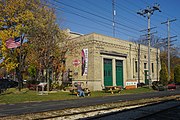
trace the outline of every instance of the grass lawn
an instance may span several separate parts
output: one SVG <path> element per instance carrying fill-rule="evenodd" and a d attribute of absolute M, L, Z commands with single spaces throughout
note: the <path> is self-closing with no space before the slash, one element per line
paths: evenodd
<path fill-rule="evenodd" d="M 47 95 L 38 95 L 36 91 L 32 91 L 27 89 L 23 89 L 23 90 L 19 92 L 17 89 L 13 88 L 6 91 L 6 92 L 0 95 L 0 104 L 7 104 L 20 103 L 25 102 L 42 101 L 59 100 L 77 99 L 81 99 L 80 98 L 74 95 L 71 95 L 70 92 L 63 92 L 61 91 L 50 93 Z M 149 92 L 153 92 L 154 90 L 147 88 L 136 88 L 138 89 L 126 90 L 121 91 L 121 93 L 112 94 L 110 93 L 106 93 L 103 91 L 93 91 L 91 92 L 91 96 L 87 96 L 90 97 L 95 97 L 110 96 L 126 94 L 135 94 Z"/>

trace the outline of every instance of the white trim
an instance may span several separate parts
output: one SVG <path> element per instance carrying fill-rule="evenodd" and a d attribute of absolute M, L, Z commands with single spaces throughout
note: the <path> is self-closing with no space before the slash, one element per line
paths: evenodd
<path fill-rule="evenodd" d="M 102 65 L 102 83 L 101 81 L 103 89 L 104 87 L 104 59 L 111 59 L 112 61 L 112 81 L 114 86 L 116 86 L 116 62 L 114 61 L 118 60 L 122 60 L 123 62 L 123 84 L 125 88 L 125 86 L 126 81 L 125 80 L 127 79 L 125 70 L 126 71 L 127 70 L 126 66 L 127 68 L 126 62 L 127 64 L 126 59 L 127 58 L 122 57 L 118 57 L 105 55 L 101 55 Z"/>

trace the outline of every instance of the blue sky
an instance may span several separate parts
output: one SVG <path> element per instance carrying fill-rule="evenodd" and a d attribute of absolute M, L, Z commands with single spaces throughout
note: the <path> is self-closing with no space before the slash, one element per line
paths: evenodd
<path fill-rule="evenodd" d="M 160 8 L 162 12 L 156 11 L 154 13 L 151 17 L 151 27 L 157 27 L 150 32 L 153 32 L 157 31 L 156 35 L 162 38 L 167 38 L 167 25 L 161 23 L 165 21 L 169 18 L 170 19 L 178 19 L 170 24 L 170 32 L 171 36 L 177 35 L 176 41 L 172 43 L 179 46 L 180 42 L 179 38 L 180 36 L 180 12 L 179 14 L 180 9 L 179 4 L 180 6 L 180 0 L 115 0 L 115 8 L 116 12 L 115 21 L 116 22 L 115 27 L 115 37 L 125 40 L 138 39 L 140 35 L 147 34 L 146 32 L 140 32 L 140 30 L 147 29 L 147 18 L 137 14 L 137 10 L 144 9 L 148 6 L 152 6 L 156 3 L 160 4 Z M 88 34 L 93 32 L 109 36 L 113 36 L 112 23 L 112 0 L 48 0 L 51 5 L 55 8 L 57 16 L 57 20 L 61 28 L 64 29 L 68 28 L 72 31 L 84 34 Z"/>

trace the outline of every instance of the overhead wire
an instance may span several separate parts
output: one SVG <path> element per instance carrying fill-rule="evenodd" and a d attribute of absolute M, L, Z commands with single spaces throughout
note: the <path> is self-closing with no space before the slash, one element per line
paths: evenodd
<path fill-rule="evenodd" d="M 90 21 L 94 22 L 103 26 L 106 25 L 105 27 L 107 28 L 107 27 L 111 29 L 110 25 L 111 27 L 111 25 L 108 24 L 101 21 L 98 21 L 84 16 L 74 12 L 68 10 L 64 11 L 63 10 L 56 7 L 55 9 L 59 11 L 64 12 L 75 15 Z M 130 35 L 121 31 L 117 31 L 117 32 L 125 34 L 132 37 L 137 38 L 137 37 Z M 48 2 L 52 5 L 56 6 L 58 5 L 56 5 L 51 2 Z M 121 29 L 128 31 L 130 30 L 128 30 L 124 28 Z M 132 31 L 129 32 L 133 33 L 132 32 Z M 103 25 L 101 24 L 104 23 Z"/>
<path fill-rule="evenodd" d="M 117 8 L 121 9 L 132 15 L 137 17 L 138 18 L 140 17 L 136 14 L 135 13 L 137 12 L 135 11 L 131 9 L 130 9 L 124 5 L 122 3 L 121 6 L 119 4 L 115 3 Z M 147 20 L 140 18 L 140 20 L 147 22 Z M 137 23 L 136 20 L 135 22 Z"/>
<path fill-rule="evenodd" d="M 86 13 L 97 17 L 110 22 L 113 22 L 111 19 L 98 15 L 88 11 L 75 7 L 64 3 L 56 0 L 53 0 L 58 3 L 66 6 L 80 11 Z M 124 27 L 126 27 L 133 30 L 138 31 L 137 29 L 130 27 L 126 25 L 122 24 L 118 22 L 115 22 L 115 23 Z"/>
<path fill-rule="evenodd" d="M 162 33 L 157 33 L 162 36 L 163 36 L 163 34 L 161 34 L 166 31 L 166 30 L 161 27 L 163 26 L 156 25 L 153 23 L 151 23 L 152 25 L 157 27 L 161 29 L 159 29 Z M 142 6 L 137 5 L 133 2 L 129 0 L 126 0 L 126 2 L 132 3 L 130 4 L 138 8 L 136 9 L 138 9 Z M 141 17 L 142 19 L 144 18 L 142 17 Z M 160 21 L 159 23 L 161 23 Z M 149 7 L 149 4 L 148 5 Z M 158 13 L 158 15 L 159 15 L 159 14 Z M 155 19 L 156 19 L 156 18 L 155 17 Z"/>
<path fill-rule="evenodd" d="M 133 10 L 130 10 L 130 9 L 126 12 L 132 11 L 130 13 L 132 14 L 133 13 L 137 13 Z M 145 19 L 142 18 L 144 17 L 139 17 L 139 16 L 137 17 L 142 19 L 140 20 L 144 20 L 146 22 L 148 21 Z M 122 5 L 120 5 L 126 9 L 123 10 L 128 9 L 126 6 Z M 120 8 L 119 4 L 118 6 L 117 4 L 118 8 Z M 139 6 L 135 5 L 135 6 L 139 8 Z M 137 15 L 137 14 L 133 14 L 134 15 L 138 16 Z M 135 4 L 131 2 L 133 5 Z M 163 30 L 165 29 L 160 28 Z M 154 25 L 156 24 L 151 24 Z M 161 35 L 163 36 L 162 33 Z M 122 8 L 121 7 L 121 9 L 122 9 Z"/>
<path fill-rule="evenodd" d="M 104 8 L 101 6 L 99 6 L 91 1 L 85 0 L 81 0 L 84 2 L 88 3 L 88 4 L 93 6 L 99 9 L 100 10 L 101 10 L 107 14 L 103 14 L 105 15 L 109 14 L 112 15 L 111 11 L 112 13 L 112 11 L 107 10 L 109 9 Z M 88 8 L 88 7 L 87 6 L 87 8 Z M 96 11 L 95 10 L 95 12 L 96 12 Z"/>
<path fill-rule="evenodd" d="M 119 15 L 119 17 L 131 22 L 132 23 L 137 23 L 135 24 L 142 27 L 142 24 L 139 24 L 139 22 L 129 19 L 125 17 L 121 14 L 121 15 L 118 14 L 117 17 Z M 134 12 L 130 12 L 126 10 L 128 9 L 121 7 L 115 3 L 116 8 L 120 10 L 121 9 L 127 12 L 128 13 L 132 14 L 130 15 L 135 15 L 137 17 L 135 14 L 132 13 Z M 144 21 L 146 21 L 145 19 Z"/>
<path fill-rule="evenodd" d="M 165 12 L 162 12 L 162 14 L 168 15 L 166 16 L 160 14 L 156 15 L 167 19 L 168 17 L 169 16 L 173 18 L 177 18 L 175 17 L 170 15 Z M 147 5 L 149 5 L 151 4 L 146 1 L 142 0 L 141 2 L 142 2 Z M 179 34 L 177 31 L 172 28 L 171 27 L 172 31 L 173 31 L 177 34 Z M 168 31 L 166 30 L 165 30 L 166 32 Z M 160 26 L 159 28 L 161 28 Z M 161 20 L 161 22 L 162 22 L 162 21 Z M 177 23 L 177 25 L 178 25 L 178 24 Z"/>
<path fill-rule="evenodd" d="M 127 22 L 128 21 L 130 23 L 139 27 L 142 27 L 143 26 L 138 23 L 139 23 L 130 19 L 128 19 L 125 17 L 121 15 L 120 17 L 119 15 L 116 15 L 117 17 L 119 17 L 123 19 L 123 21 L 126 21 Z M 95 4 L 93 2 L 87 1 L 87 0 L 83 2 L 86 2 L 97 7 L 97 8 L 101 9 L 103 12 L 110 13 L 110 11 L 107 10 L 107 9 L 102 8 L 102 7 Z M 119 20 L 116 19 L 116 21 L 118 21 L 119 22 Z M 111 11 L 112 12 L 112 11 Z M 112 14 L 111 14 L 112 15 Z M 135 24 L 134 24 L 135 23 Z"/>
<path fill-rule="evenodd" d="M 76 13 L 72 13 L 72 12 L 70 14 L 73 14 L 78 16 L 84 18 L 84 19 L 88 19 L 89 20 L 89 18 L 85 17 L 82 15 Z M 97 22 L 97 24 L 101 24 L 102 23 L 102 21 L 99 21 L 97 22 L 97 20 L 93 20 L 94 23 L 95 21 Z M 95 15 L 97 17 L 97 15 L 92 13 L 92 14 L 90 12 L 88 14 Z M 110 19 L 107 19 L 107 20 L 112 22 Z M 105 23 L 105 24 L 103 23 L 104 25 L 107 25 L 107 23 Z M 82 9 L 81 10 L 79 9 L 79 11 L 82 11 Z M 83 11 L 83 12 L 87 12 L 87 11 Z M 126 30 L 127 31 L 130 32 L 129 30 Z M 105 17 L 102 18 L 103 20 Z M 53 0 L 57 2 L 56 0 Z M 101 18 L 102 16 L 99 16 Z M 66 4 L 65 6 L 67 6 Z M 76 7 L 75 9 L 77 9 Z M 129 37 L 130 35 L 128 35 Z M 121 17 L 122 17 L 122 16 Z M 92 19 L 91 20 L 92 20 Z M 144 20 L 144 19 L 143 19 Z M 109 24 L 108 24 L 109 25 Z M 124 26 L 125 27 L 125 26 Z M 122 29 L 122 28 L 121 28 Z M 125 29 L 124 29 L 125 30 Z M 164 29 L 163 29 L 164 30 Z M 122 33 L 122 32 L 121 33 Z"/>

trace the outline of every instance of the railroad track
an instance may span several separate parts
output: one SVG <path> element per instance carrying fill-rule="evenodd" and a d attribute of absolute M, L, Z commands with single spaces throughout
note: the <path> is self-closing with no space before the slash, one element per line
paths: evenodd
<path fill-rule="evenodd" d="M 130 118 L 133 119 L 144 119 L 147 115 L 147 117 L 151 115 L 156 114 L 158 112 L 162 112 L 160 111 L 171 109 L 172 107 L 176 107 L 180 104 L 176 104 L 174 102 L 176 101 L 177 102 L 177 99 L 170 99 L 172 100 L 156 101 L 149 102 L 134 104 L 129 105 L 118 107 L 120 106 L 114 106 L 106 108 L 102 108 L 89 110 L 81 111 L 78 112 L 78 111 L 71 113 L 69 113 L 61 115 L 55 115 L 47 117 L 42 117 L 34 120 L 44 119 L 55 120 L 72 120 L 76 119 L 85 120 L 92 120 L 101 119 L 101 120 L 105 119 L 109 120 L 109 119 L 114 117 L 111 116 L 115 116 L 114 118 L 113 120 L 116 119 L 120 118 L 122 119 L 122 117 L 118 117 L 118 118 L 116 116 L 122 116 L 119 114 L 125 114 L 126 112 L 127 116 L 129 116 L 128 112 L 138 111 L 137 110 L 139 109 L 140 112 L 138 113 L 143 113 L 143 115 L 136 116 L 136 118 Z M 172 102 L 174 103 L 173 105 L 165 109 L 156 111 L 152 113 L 147 113 L 151 111 L 146 110 L 149 108 L 147 107 L 158 106 L 166 106 L 163 104 L 172 104 Z M 179 103 L 179 100 L 178 102 Z M 144 114 L 145 113 L 147 114 Z"/>
<path fill-rule="evenodd" d="M 180 101 L 176 100 L 167 100 L 169 101 L 165 101 L 156 103 L 143 106 L 135 107 L 137 108 L 128 109 L 120 111 L 117 111 L 105 114 L 95 116 L 87 118 L 80 119 L 83 120 L 107 120 L 111 119 L 116 120 L 122 119 L 123 120 L 151 120 L 160 119 L 161 116 L 163 118 L 161 119 L 172 120 L 179 120 L 180 112 L 177 111 L 180 110 Z M 174 114 L 170 116 L 171 113 L 173 113 Z"/>
<path fill-rule="evenodd" d="M 148 115 L 137 118 L 136 120 L 145 120 L 160 119 L 164 119 L 175 120 L 179 120 L 180 116 L 180 105 L 178 105 L 165 109 L 159 111 Z"/>
<path fill-rule="evenodd" d="M 138 110 L 142 113 L 143 111 L 147 113 L 151 113 L 152 115 L 152 112 L 147 110 L 143 110 L 142 108 L 148 107 L 170 103 L 175 101 L 180 104 L 178 100 L 180 100 L 180 95 L 175 95 L 177 96 L 168 96 L 161 98 L 144 99 L 128 101 L 119 101 L 111 103 L 99 104 L 91 106 L 87 106 L 76 108 L 78 107 L 65 109 L 59 110 L 53 110 L 55 111 L 50 110 L 46 112 L 39 112 L 26 114 L 10 116 L 5 116 L 0 118 L 0 120 L 10 120 L 15 119 L 22 120 L 26 119 L 27 120 L 69 120 L 80 119 L 84 120 L 104 119 L 108 118 L 109 119 L 108 117 L 113 118 L 110 116 L 118 116 L 118 114 L 124 114 L 133 111 L 133 110 L 136 111 L 139 109 L 141 110 Z M 138 116 L 138 118 L 142 117 L 142 120 L 144 119 L 143 117 L 146 115 L 151 115 L 149 114 L 143 114 L 144 116 Z M 129 117 L 130 115 L 128 114 L 127 116 Z M 136 119 L 137 117 L 135 118 L 132 119 Z M 153 112 L 154 114 L 156 113 L 154 112 Z"/>

